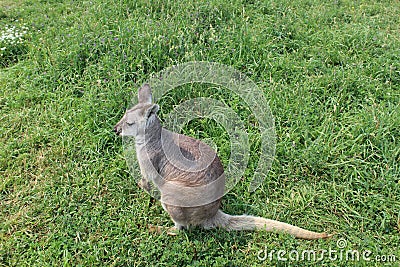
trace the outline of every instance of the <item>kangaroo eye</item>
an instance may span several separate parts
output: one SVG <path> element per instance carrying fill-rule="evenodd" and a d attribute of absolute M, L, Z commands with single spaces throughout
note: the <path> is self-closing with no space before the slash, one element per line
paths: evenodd
<path fill-rule="evenodd" d="M 129 126 L 131 126 L 135 124 L 135 122 L 127 121 L 126 120 L 126 124 Z"/>

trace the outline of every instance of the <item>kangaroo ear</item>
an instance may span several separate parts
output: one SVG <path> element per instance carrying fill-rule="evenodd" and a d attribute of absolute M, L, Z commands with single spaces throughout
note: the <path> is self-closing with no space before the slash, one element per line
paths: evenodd
<path fill-rule="evenodd" d="M 139 103 L 145 103 L 149 104 L 152 103 L 152 98 L 151 89 L 149 85 L 150 84 L 145 84 L 139 89 L 138 94 L 138 99 Z"/>
<path fill-rule="evenodd" d="M 157 113 L 159 109 L 159 105 L 155 104 L 154 104 L 150 106 L 146 109 L 145 113 L 145 117 L 146 119 L 150 117 L 152 115 Z"/>

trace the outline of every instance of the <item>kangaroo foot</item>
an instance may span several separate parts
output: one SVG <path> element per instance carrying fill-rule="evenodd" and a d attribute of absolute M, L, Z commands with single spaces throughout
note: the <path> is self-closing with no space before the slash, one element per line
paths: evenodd
<path fill-rule="evenodd" d="M 175 227 L 158 226 L 150 224 L 148 225 L 149 231 L 150 232 L 154 232 L 160 234 L 161 234 L 166 231 L 167 235 L 174 236 L 178 234 L 179 230 Z"/>

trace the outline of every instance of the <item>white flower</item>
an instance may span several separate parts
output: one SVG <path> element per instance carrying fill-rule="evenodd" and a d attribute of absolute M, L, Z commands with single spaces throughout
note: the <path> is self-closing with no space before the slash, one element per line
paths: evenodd
<path fill-rule="evenodd" d="M 19 44 L 23 43 L 23 38 L 28 32 L 28 28 L 24 26 L 22 26 L 18 28 L 15 26 L 9 25 L 5 25 L 5 26 L 2 31 L 1 29 L 0 32 L 0 45 L 12 45 Z M 4 49 L 1 50 L 5 50 L 5 47 Z"/>

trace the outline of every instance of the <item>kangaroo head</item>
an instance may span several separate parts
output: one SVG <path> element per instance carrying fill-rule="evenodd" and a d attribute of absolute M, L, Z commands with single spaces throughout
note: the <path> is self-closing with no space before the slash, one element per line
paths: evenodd
<path fill-rule="evenodd" d="M 146 127 L 150 122 L 154 120 L 156 114 L 160 107 L 156 104 L 152 104 L 152 100 L 151 89 L 149 85 L 145 84 L 139 89 L 138 94 L 138 104 L 126 111 L 126 112 L 120 121 L 115 125 L 114 130 L 117 135 L 126 136 L 131 136 L 136 137 L 143 134 Z"/>

